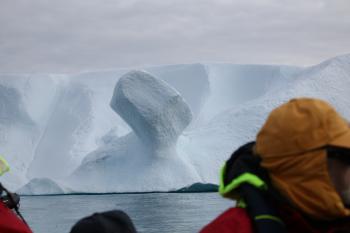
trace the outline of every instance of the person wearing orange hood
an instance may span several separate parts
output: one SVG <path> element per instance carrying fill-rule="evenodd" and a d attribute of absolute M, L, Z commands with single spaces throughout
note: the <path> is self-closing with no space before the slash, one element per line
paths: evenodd
<path fill-rule="evenodd" d="M 236 200 L 236 208 L 230 208 L 202 229 L 200 233 L 277 233 L 281 232 L 296 233 L 339 233 L 350 232 L 350 130 L 348 122 L 342 117 L 327 103 L 321 100 L 309 98 L 300 98 L 291 100 L 273 110 L 257 135 L 255 142 L 250 142 L 236 150 L 222 168 L 219 192 L 225 197 Z"/>

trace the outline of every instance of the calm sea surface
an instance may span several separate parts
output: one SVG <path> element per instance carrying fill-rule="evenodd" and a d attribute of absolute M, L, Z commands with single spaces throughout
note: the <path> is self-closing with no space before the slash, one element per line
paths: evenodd
<path fill-rule="evenodd" d="M 144 233 L 176 233 L 197 232 L 217 215 L 234 204 L 232 201 L 226 200 L 221 197 L 216 193 L 152 193 L 148 194 L 122 194 L 100 195 L 78 195 L 21 197 L 21 211 L 27 221 L 35 233 L 68 233 L 75 222 L 85 216 L 90 215 L 95 212 L 117 209 L 125 211 L 132 219 L 138 231 Z"/>

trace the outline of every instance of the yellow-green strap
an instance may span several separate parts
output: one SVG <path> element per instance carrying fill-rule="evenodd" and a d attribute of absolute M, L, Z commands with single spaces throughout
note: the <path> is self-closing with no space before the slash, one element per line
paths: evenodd
<path fill-rule="evenodd" d="M 254 219 L 257 220 L 270 220 L 275 221 L 283 225 L 284 225 L 283 221 L 279 218 L 275 216 L 271 215 L 258 215 L 257 217 L 256 215 Z"/>
<path fill-rule="evenodd" d="M 246 172 L 242 174 L 233 180 L 227 185 L 225 186 L 224 182 L 224 178 L 226 169 L 226 165 L 225 163 L 221 170 L 220 176 L 220 180 L 219 193 L 224 196 L 226 194 L 230 192 L 238 187 L 242 184 L 244 183 L 248 183 L 255 187 L 260 189 L 267 190 L 267 186 L 265 182 L 257 176 L 251 173 Z"/>
<path fill-rule="evenodd" d="M 0 176 L 2 176 L 2 175 L 10 170 L 10 168 L 6 160 L 1 156 L 0 157 Z"/>

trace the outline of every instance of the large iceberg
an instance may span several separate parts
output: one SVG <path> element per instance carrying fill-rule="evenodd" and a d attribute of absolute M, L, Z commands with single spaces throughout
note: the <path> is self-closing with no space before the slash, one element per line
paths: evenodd
<path fill-rule="evenodd" d="M 66 192 L 107 192 L 176 190 L 194 183 L 217 183 L 220 166 L 239 145 L 254 139 L 257 132 L 272 109 L 291 98 L 298 97 L 317 97 L 328 101 L 347 118 L 350 119 L 350 54 L 330 59 L 320 64 L 310 67 L 300 67 L 259 65 L 203 64 L 177 65 L 154 67 L 141 67 L 146 72 L 131 72 L 127 69 L 89 72 L 71 75 L 35 74 L 0 74 L 0 153 L 9 161 L 12 171 L 0 178 L 3 183 L 13 190 L 20 188 L 32 179 L 44 180 L 49 179 Z M 45 182 L 31 182 L 31 188 L 38 183 L 49 188 L 51 183 Z M 173 108 L 166 107 L 169 102 Z"/>

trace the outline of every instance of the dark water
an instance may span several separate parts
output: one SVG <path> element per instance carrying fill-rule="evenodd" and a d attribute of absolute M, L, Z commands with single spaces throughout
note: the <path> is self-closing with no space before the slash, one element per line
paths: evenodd
<path fill-rule="evenodd" d="M 216 193 L 152 193 L 148 194 L 122 194 L 100 195 L 77 195 L 55 196 L 22 197 L 21 202 L 21 210 L 25 218 L 35 233 L 68 233 L 71 227 L 78 219 L 96 212 L 114 209 L 119 209 L 125 211 L 132 219 L 138 231 L 144 233 L 176 233 L 197 232 L 217 215 L 234 204 L 232 201 L 226 200 L 221 197 Z"/>

